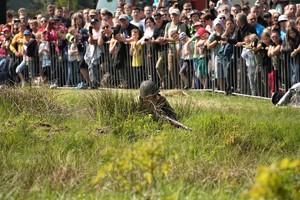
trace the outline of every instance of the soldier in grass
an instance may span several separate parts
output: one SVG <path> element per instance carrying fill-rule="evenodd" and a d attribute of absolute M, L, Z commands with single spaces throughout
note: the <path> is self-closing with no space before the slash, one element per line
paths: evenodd
<path fill-rule="evenodd" d="M 161 115 L 159 114 L 165 115 L 175 120 L 177 119 L 177 116 L 174 110 L 169 103 L 166 98 L 159 93 L 160 92 L 159 88 L 157 84 L 150 80 L 146 80 L 148 81 L 143 81 L 140 86 L 140 92 L 139 99 L 142 104 L 146 106 L 148 110 L 154 112 L 155 115 Z"/>
<path fill-rule="evenodd" d="M 188 127 L 177 121 L 177 115 L 165 97 L 158 93 L 160 92 L 159 88 L 157 84 L 150 80 L 146 81 L 142 82 L 140 86 L 140 91 L 139 100 L 142 105 L 146 107 L 146 110 L 153 114 L 157 117 L 163 120 L 168 122 L 172 125 L 178 128 L 182 128 L 191 131 L 192 129 Z"/>

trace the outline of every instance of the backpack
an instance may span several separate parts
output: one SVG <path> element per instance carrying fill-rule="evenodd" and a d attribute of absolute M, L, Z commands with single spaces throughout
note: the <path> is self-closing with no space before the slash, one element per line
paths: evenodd
<path fill-rule="evenodd" d="M 34 39 L 33 39 L 29 41 L 27 45 L 26 55 L 29 57 L 33 57 L 37 55 L 37 41 Z"/>
<path fill-rule="evenodd" d="M 231 57 L 233 53 L 233 48 L 234 48 L 232 44 L 228 43 L 224 44 L 223 44 L 218 51 L 218 54 L 219 56 L 227 58 L 228 61 Z"/>

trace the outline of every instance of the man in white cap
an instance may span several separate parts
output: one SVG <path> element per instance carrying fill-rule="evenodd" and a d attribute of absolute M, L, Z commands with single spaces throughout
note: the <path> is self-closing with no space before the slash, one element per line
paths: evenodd
<path fill-rule="evenodd" d="M 178 53 L 176 49 L 176 43 L 178 39 L 178 36 L 176 40 L 173 36 L 173 35 L 176 31 L 178 35 L 179 33 L 183 32 L 187 32 L 187 28 L 186 25 L 180 22 L 180 13 L 179 9 L 175 8 L 173 9 L 172 9 L 170 13 L 171 17 L 171 22 L 169 22 L 166 26 L 164 39 L 169 43 L 168 54 L 168 69 L 171 80 L 172 85 L 169 87 L 174 88 L 178 88 L 179 86 L 179 79 L 178 75 L 179 69 L 179 57 Z"/>

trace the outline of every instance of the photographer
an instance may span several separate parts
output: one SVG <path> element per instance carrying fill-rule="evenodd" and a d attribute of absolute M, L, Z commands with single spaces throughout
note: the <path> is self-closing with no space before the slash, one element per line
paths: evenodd
<path fill-rule="evenodd" d="M 88 66 L 89 76 L 89 80 L 91 84 L 91 88 L 95 88 L 99 86 L 99 66 L 101 58 L 102 52 L 103 54 L 103 49 L 98 43 L 99 37 L 101 37 L 102 32 L 101 32 L 99 20 L 97 19 L 92 19 L 91 22 L 91 26 L 89 27 L 89 31 L 88 46 L 84 58 Z"/>

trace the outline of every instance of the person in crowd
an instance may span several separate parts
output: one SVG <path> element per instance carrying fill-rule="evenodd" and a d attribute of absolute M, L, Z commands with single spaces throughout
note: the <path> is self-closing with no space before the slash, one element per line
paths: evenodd
<path fill-rule="evenodd" d="M 218 14 L 224 14 L 226 18 L 229 18 L 230 16 L 230 7 L 227 5 L 221 5 L 218 9 Z"/>
<path fill-rule="evenodd" d="M 252 48 L 253 47 L 253 43 L 257 36 L 256 34 L 250 34 L 252 35 L 247 35 L 244 39 L 245 44 L 243 49 L 242 52 L 241 56 L 245 61 L 247 69 L 247 74 L 249 82 L 251 93 L 252 97 L 256 95 L 257 84 L 256 86 L 256 65 L 254 57 L 254 52 Z M 257 39 L 258 41 L 258 38 Z"/>
<path fill-rule="evenodd" d="M 267 23 L 263 18 L 263 15 L 261 7 L 258 5 L 253 5 L 255 6 L 251 7 L 249 15 L 250 13 L 255 15 L 257 19 L 257 23 L 258 23 L 264 27 L 267 27 L 268 24 Z"/>
<path fill-rule="evenodd" d="M 285 41 L 286 34 L 287 24 L 288 18 L 284 15 L 280 15 L 278 19 L 278 21 L 280 28 L 280 37 L 281 41 Z"/>
<path fill-rule="evenodd" d="M 145 53 L 146 55 L 144 60 L 147 74 L 148 75 L 148 79 L 150 79 L 156 82 L 158 81 L 157 72 L 156 74 L 155 64 L 156 58 L 153 51 L 154 51 L 153 46 L 153 42 L 152 40 L 155 28 L 155 22 L 153 18 L 152 17 L 148 17 L 145 19 L 146 25 L 146 27 L 144 35 L 140 40 L 142 45 L 145 45 Z"/>
<path fill-rule="evenodd" d="M 268 56 L 271 57 L 272 66 L 272 70 L 268 73 L 269 86 L 270 96 L 271 97 L 274 92 L 279 89 L 279 74 L 280 60 L 279 55 L 280 57 L 280 52 L 282 44 L 282 41 L 279 34 L 278 30 L 273 30 L 272 29 L 270 39 L 271 37 L 271 42 L 268 49 Z"/>
<path fill-rule="evenodd" d="M 196 31 L 194 27 L 194 24 L 198 22 L 198 23 L 200 22 L 200 18 L 201 14 L 199 11 L 195 10 L 194 10 L 190 12 L 190 16 L 189 16 L 191 23 L 189 27 L 189 31 L 190 35 L 193 35 Z"/>
<path fill-rule="evenodd" d="M 103 50 L 99 44 L 98 43 L 99 38 L 102 34 L 99 20 L 95 18 L 91 20 L 91 26 L 89 29 L 89 36 L 88 41 L 89 45 L 87 51 L 85 55 L 85 60 L 88 66 L 90 84 L 92 89 L 99 87 L 100 83 L 99 67 L 101 56 L 101 52 L 103 52 Z"/>
<path fill-rule="evenodd" d="M 274 9 L 280 13 L 278 14 L 283 14 L 283 10 L 282 6 L 279 1 L 280 0 L 271 0 L 270 3 L 270 9 Z"/>
<path fill-rule="evenodd" d="M 143 12 L 145 17 L 144 18 L 142 21 L 144 22 L 144 27 L 146 27 L 145 19 L 149 17 L 153 17 L 152 16 L 153 11 L 152 13 L 152 7 L 148 5 L 147 4 L 144 8 Z"/>
<path fill-rule="evenodd" d="M 39 32 L 38 35 L 41 35 L 41 40 L 39 46 L 38 52 L 40 63 L 41 61 L 40 75 L 42 84 L 44 84 L 48 81 L 46 80 L 50 80 L 51 75 L 50 77 L 51 70 L 50 65 L 51 67 L 50 49 L 48 43 L 46 39 L 46 32 L 43 33 Z"/>
<path fill-rule="evenodd" d="M 10 51 L 9 46 L 11 42 L 12 38 L 10 26 L 4 26 L 2 29 L 3 34 L 0 37 L 0 72 L 7 72 L 8 70 L 8 66 L 10 59 L 11 52 Z"/>
<path fill-rule="evenodd" d="M 193 65 L 194 63 L 194 79 L 195 89 L 200 89 L 200 85 L 198 80 L 200 80 L 201 86 L 202 84 L 203 89 L 207 89 L 208 87 L 208 83 L 207 79 L 208 75 L 208 67 L 209 55 L 207 47 L 207 42 L 210 33 L 205 29 L 205 28 L 201 27 L 197 30 L 197 32 L 191 40 L 192 41 L 196 39 L 196 42 L 194 48 L 193 61 L 194 59 Z"/>
<path fill-rule="evenodd" d="M 88 29 L 90 25 L 90 18 L 91 20 L 89 13 L 90 9 L 88 8 L 84 8 L 82 12 L 84 18 L 85 24 L 84 28 L 88 30 Z"/>
<path fill-rule="evenodd" d="M 257 22 L 257 16 L 255 14 L 251 13 L 247 16 L 248 23 L 254 27 L 255 27 L 256 31 L 256 35 L 257 33 L 258 37 L 261 37 L 261 35 L 263 31 L 265 28 L 265 27 L 258 23 Z"/>
<path fill-rule="evenodd" d="M 226 42 L 233 44 L 237 47 L 241 47 L 240 48 L 244 45 L 245 45 L 244 40 L 245 36 L 253 33 L 256 34 L 256 29 L 247 22 L 247 17 L 245 14 L 241 13 L 240 13 L 236 15 L 237 31 L 235 35 L 235 38 L 228 38 L 224 41 L 228 41 Z M 241 92 L 242 78 L 241 75 L 242 65 L 240 56 L 241 50 L 242 49 L 237 49 L 237 62 L 236 69 L 233 70 L 236 71 L 236 92 L 239 93 Z"/>
<path fill-rule="evenodd" d="M 212 61 L 214 70 L 213 72 L 217 80 L 217 88 L 224 91 L 225 89 L 225 78 L 227 75 L 227 71 L 226 66 L 227 68 L 227 63 L 218 53 L 218 52 L 221 47 L 221 45 L 219 41 L 221 40 L 221 35 L 223 34 L 224 30 L 224 26 L 222 20 L 218 18 L 216 18 L 213 24 L 214 30 L 210 36 L 209 37 L 207 44 L 207 48 L 211 50 L 212 50 Z"/>
<path fill-rule="evenodd" d="M 30 41 L 30 40 L 34 40 L 31 36 L 31 32 L 29 30 L 25 30 L 23 33 L 24 37 L 24 41 L 22 47 L 22 54 L 23 58 L 22 62 L 18 65 L 16 69 L 16 73 L 19 77 L 20 78 L 22 87 L 25 87 L 27 85 L 26 80 L 23 74 L 23 70 L 24 71 L 27 64 L 28 58 L 26 54 L 27 48 L 27 46 Z"/>
<path fill-rule="evenodd" d="M 287 29 L 286 38 L 285 47 L 288 48 L 291 58 L 290 63 L 290 68 L 289 75 L 290 73 L 290 78 L 289 83 L 290 81 L 290 86 L 295 84 L 295 83 L 299 82 L 299 69 L 300 53 L 299 55 L 300 46 L 299 48 L 300 42 L 300 34 L 298 30 L 294 27 L 292 26 Z"/>
<path fill-rule="evenodd" d="M 18 25 L 18 33 L 14 35 L 12 41 L 9 46 L 10 50 L 14 55 L 10 61 L 9 66 L 9 73 L 10 79 L 14 82 L 16 82 L 16 75 L 15 70 L 16 66 L 20 64 L 22 62 L 23 58 L 23 44 L 25 41 L 25 37 L 23 34 L 26 29 L 26 24 L 22 23 L 21 23 L 19 24 Z"/>
<path fill-rule="evenodd" d="M 37 32 L 42 32 L 40 33 L 44 32 L 48 24 L 47 18 L 43 16 L 42 16 L 40 20 L 40 26 L 38 28 Z"/>
<path fill-rule="evenodd" d="M 265 12 L 263 16 L 264 19 L 267 23 L 267 28 L 269 28 L 272 24 L 272 14 L 269 12 Z"/>
<path fill-rule="evenodd" d="M 140 18 L 140 8 L 135 6 L 135 7 L 132 8 L 132 21 L 131 19 L 130 23 L 138 27 L 141 32 L 142 33 L 145 29 L 144 23 Z"/>
<path fill-rule="evenodd" d="M 114 27 L 115 25 L 113 20 L 114 18 L 113 19 L 113 14 L 109 11 L 107 11 L 104 16 L 104 22 L 109 23 L 107 24 L 111 27 Z"/>
<path fill-rule="evenodd" d="M 186 25 L 182 23 L 180 23 L 180 13 L 179 9 L 176 9 L 176 8 L 171 10 L 170 15 L 171 13 L 171 22 L 169 22 L 166 26 L 164 39 L 169 43 L 168 50 L 168 69 L 171 80 L 171 88 L 178 88 L 179 86 L 179 79 L 178 75 L 179 69 L 179 55 L 177 51 L 178 33 L 181 32 L 187 32 Z"/>
<path fill-rule="evenodd" d="M 126 14 L 129 21 L 132 21 L 133 20 L 132 11 L 132 5 L 130 4 L 125 4 L 124 7 L 124 14 Z"/>
<path fill-rule="evenodd" d="M 140 30 L 135 28 L 131 30 L 131 34 L 132 40 L 130 44 L 130 54 L 132 57 L 131 68 L 132 66 L 132 71 L 130 83 L 131 83 L 130 88 L 138 88 L 141 82 L 145 80 L 143 62 L 143 51 L 141 41 L 139 40 L 140 38 Z"/>
<path fill-rule="evenodd" d="M 241 13 L 245 14 L 247 16 L 250 12 L 250 7 L 248 5 L 244 5 L 243 7 L 242 5 L 241 12 Z"/>
<path fill-rule="evenodd" d="M 27 12 L 26 8 L 22 7 L 18 9 L 18 14 L 19 18 L 21 16 L 27 16 Z"/>
<path fill-rule="evenodd" d="M 120 45 L 120 49 L 117 53 L 123 56 L 124 56 L 124 52 L 126 52 L 124 59 L 120 60 L 120 62 L 118 65 L 118 69 L 120 73 L 120 77 L 122 81 L 121 85 L 119 86 L 122 88 L 128 88 L 128 71 L 130 68 L 130 64 L 129 66 L 130 61 L 127 59 L 130 59 L 129 53 L 130 46 L 124 42 L 129 43 L 133 41 L 131 36 L 132 32 L 132 29 L 136 29 L 137 27 L 129 22 L 128 16 L 124 14 L 119 17 L 119 22 L 121 26 L 121 28 L 118 35 L 116 33 L 114 38 L 121 43 Z M 139 34 L 140 38 L 142 34 Z"/>
<path fill-rule="evenodd" d="M 38 31 L 38 23 L 36 19 L 31 19 L 27 22 L 29 23 L 29 27 L 33 35 L 34 37 Z"/>
<path fill-rule="evenodd" d="M 192 4 L 190 3 L 184 3 L 183 5 L 183 9 L 181 14 L 185 16 L 189 16 L 193 9 L 192 8 Z"/>
<path fill-rule="evenodd" d="M 166 75 L 167 69 L 166 65 L 167 57 L 167 42 L 164 38 L 165 32 L 165 28 L 168 22 L 168 21 L 163 20 L 163 16 L 158 12 L 157 12 L 153 14 L 155 23 L 156 23 L 153 33 L 153 39 L 151 40 L 154 46 L 154 51 L 157 55 L 157 60 L 155 66 L 159 79 L 160 84 L 158 85 L 162 88 L 165 88 L 166 84 Z"/>
<path fill-rule="evenodd" d="M 236 15 L 241 12 L 241 8 L 240 4 L 235 4 L 231 7 L 230 14 L 233 18 L 235 20 L 236 19 Z"/>
<path fill-rule="evenodd" d="M 179 39 L 181 43 L 181 67 L 179 73 L 180 76 L 182 81 L 184 82 L 184 85 L 183 89 L 188 89 L 190 88 L 192 84 L 193 70 L 193 54 L 194 44 L 192 43 L 188 43 L 189 39 L 190 39 L 185 32 L 181 32 L 179 36 Z"/>
<path fill-rule="evenodd" d="M 227 77 L 225 77 L 226 83 L 225 94 L 230 94 L 234 91 L 232 91 L 233 85 L 233 77 L 234 71 L 233 66 L 237 65 L 236 64 L 237 59 L 235 59 L 234 52 L 233 53 L 231 57 L 229 57 L 227 67 Z M 221 38 L 228 38 L 233 39 L 235 38 L 236 30 L 236 25 L 233 19 L 228 19 L 225 24 L 225 30 Z M 225 41 L 221 41 L 222 45 L 226 45 L 227 44 Z M 231 45 L 233 44 L 229 44 L 227 45 Z M 232 50 L 235 51 L 235 49 Z"/>
<path fill-rule="evenodd" d="M 47 7 L 48 16 L 49 18 L 53 18 L 55 14 L 55 10 L 56 6 L 52 4 L 49 4 Z"/>
<path fill-rule="evenodd" d="M 62 11 L 61 20 L 63 25 L 67 28 L 68 28 L 72 25 L 71 24 L 69 9 L 66 7 L 62 7 Z"/>
<path fill-rule="evenodd" d="M 216 5 L 215 9 L 218 10 L 221 6 L 225 5 L 229 7 L 230 9 L 233 5 L 233 4 L 231 0 L 218 0 L 216 4 Z"/>
<path fill-rule="evenodd" d="M 204 13 L 201 17 L 201 20 L 203 24 L 204 28 L 210 32 L 214 31 L 213 30 L 213 18 L 212 14 L 208 13 L 205 14 Z"/>
<path fill-rule="evenodd" d="M 71 35 L 69 39 L 68 52 L 68 65 L 67 74 L 66 87 L 74 86 L 75 82 L 74 77 L 74 73 L 76 70 L 76 68 L 81 60 L 82 60 L 82 58 L 79 51 L 77 46 L 78 44 L 78 40 L 76 37 L 76 35 Z"/>

